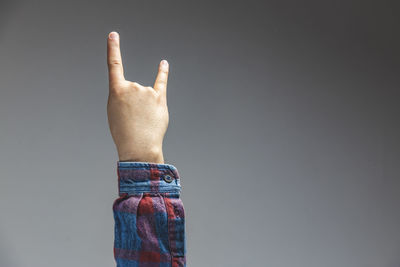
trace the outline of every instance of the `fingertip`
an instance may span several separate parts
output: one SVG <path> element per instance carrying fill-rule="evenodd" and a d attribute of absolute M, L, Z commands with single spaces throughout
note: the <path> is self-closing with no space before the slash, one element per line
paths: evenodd
<path fill-rule="evenodd" d="M 119 38 L 119 34 L 117 32 L 113 31 L 109 33 L 108 38 L 111 40 L 118 40 Z"/>
<path fill-rule="evenodd" d="M 162 70 L 167 71 L 169 66 L 169 64 L 167 60 L 163 59 L 160 63 L 160 66 Z"/>
<path fill-rule="evenodd" d="M 159 68 L 154 85 L 155 86 L 153 86 L 155 90 L 161 92 L 165 92 L 162 94 L 165 94 L 166 89 L 168 80 L 169 68 L 169 64 L 167 60 L 164 59 L 160 61 Z"/>

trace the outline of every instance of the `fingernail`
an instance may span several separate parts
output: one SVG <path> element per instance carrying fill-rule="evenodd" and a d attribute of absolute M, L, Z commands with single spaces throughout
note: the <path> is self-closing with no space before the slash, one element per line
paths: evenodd
<path fill-rule="evenodd" d="M 109 34 L 109 38 L 112 39 L 117 40 L 119 36 L 117 32 L 112 32 Z"/>
<path fill-rule="evenodd" d="M 161 63 L 162 67 L 167 68 L 168 66 L 168 62 L 166 60 L 162 60 Z"/>

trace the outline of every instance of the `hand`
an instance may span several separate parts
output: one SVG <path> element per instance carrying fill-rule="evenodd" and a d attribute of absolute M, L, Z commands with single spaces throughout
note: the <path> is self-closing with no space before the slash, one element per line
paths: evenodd
<path fill-rule="evenodd" d="M 159 65 L 157 76 L 153 87 L 149 86 L 143 86 L 138 83 L 125 80 L 123 70 L 120 48 L 120 41 L 118 33 L 112 31 L 108 37 L 107 59 L 109 74 L 109 93 L 107 109 L 108 119 L 110 129 L 112 137 L 116 145 L 120 161 L 137 161 L 159 163 L 164 163 L 164 159 L 162 149 L 163 139 L 168 126 L 169 116 L 167 107 L 166 94 L 169 67 L 167 60 L 162 60 Z"/>

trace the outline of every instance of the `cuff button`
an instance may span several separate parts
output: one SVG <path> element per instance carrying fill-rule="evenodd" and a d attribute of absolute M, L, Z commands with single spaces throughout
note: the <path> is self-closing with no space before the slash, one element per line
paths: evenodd
<path fill-rule="evenodd" d="M 164 179 L 165 182 L 170 183 L 174 180 L 173 179 L 170 175 L 164 175 L 163 179 Z"/>

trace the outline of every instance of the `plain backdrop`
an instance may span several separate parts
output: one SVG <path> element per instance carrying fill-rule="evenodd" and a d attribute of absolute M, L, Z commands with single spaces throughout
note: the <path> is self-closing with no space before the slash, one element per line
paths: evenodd
<path fill-rule="evenodd" d="M 153 85 L 159 61 L 166 58 L 170 64 L 168 95 L 170 123 L 164 143 L 166 163 L 175 165 L 181 174 L 186 215 L 187 258 L 189 267 L 217 266 L 318 267 L 400 267 L 400 132 L 399 119 L 400 23 L 396 1 L 316 1 L 277 0 L 255 1 L 155 1 L 151 0 L 85 1 L 22 1 L 0 0 L 0 267 L 107 267 L 114 266 L 112 203 L 117 196 L 116 153 L 107 125 L 106 108 L 107 95 L 106 42 L 107 34 L 114 29 L 120 33 L 126 78 L 146 85 Z"/>

